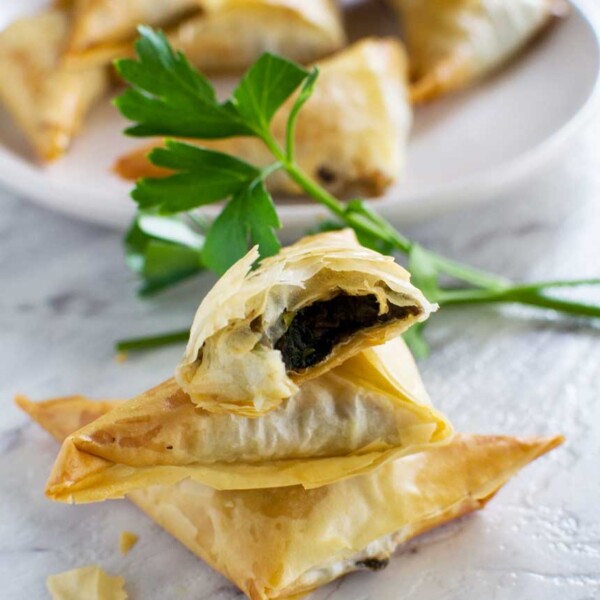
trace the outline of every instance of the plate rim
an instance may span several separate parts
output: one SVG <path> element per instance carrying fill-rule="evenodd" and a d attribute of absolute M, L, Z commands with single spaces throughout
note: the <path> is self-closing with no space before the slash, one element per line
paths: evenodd
<path fill-rule="evenodd" d="M 372 201 L 382 215 L 393 220 L 412 222 L 425 219 L 427 215 L 456 210 L 477 202 L 482 203 L 491 199 L 501 190 L 506 191 L 537 172 L 558 153 L 560 149 L 600 108 L 600 7 L 591 0 L 569 0 L 572 6 L 589 27 L 595 41 L 598 67 L 590 93 L 579 109 L 552 134 L 533 148 L 497 166 L 476 174 L 462 177 L 448 183 L 439 183 L 403 198 L 402 202 L 396 202 L 386 196 L 365 199 Z M 44 179 L 43 193 L 39 190 L 40 174 L 31 185 L 31 166 L 10 152 L 0 150 L 0 185 L 2 189 L 59 213 L 110 228 L 124 230 L 123 217 L 126 210 L 116 212 L 113 206 L 105 209 L 104 196 L 90 189 L 80 190 L 88 196 L 91 204 L 72 201 L 77 194 L 74 188 L 66 195 L 64 185 L 50 179 Z M 277 206 L 284 230 L 330 215 L 325 208 L 315 203 L 307 202 Z M 201 209 L 209 218 L 218 216 L 218 207 L 208 206 Z"/>

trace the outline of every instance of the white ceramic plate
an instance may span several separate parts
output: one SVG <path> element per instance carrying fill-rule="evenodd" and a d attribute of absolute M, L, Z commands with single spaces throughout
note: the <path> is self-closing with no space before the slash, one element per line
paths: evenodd
<path fill-rule="evenodd" d="M 418 109 L 408 153 L 408 162 L 405 177 L 377 202 L 377 209 L 394 221 L 416 220 L 471 202 L 482 201 L 533 172 L 553 154 L 562 142 L 578 128 L 595 103 L 600 65 L 600 20 L 595 0 L 577 0 L 569 18 L 553 27 L 508 67 L 473 88 Z M 114 159 L 128 149 L 140 145 L 140 140 L 127 139 L 121 133 L 124 123 L 110 104 L 106 102 L 94 111 L 68 156 L 49 166 L 41 166 L 33 159 L 22 138 L 6 114 L 0 112 L 0 184 L 46 206 L 88 220 L 125 228 L 133 213 L 134 203 L 127 197 L 131 186 L 110 173 Z M 389 34 L 395 31 L 395 22 L 382 2 L 352 2 L 348 10 L 348 22 L 351 35 L 362 33 Z M 325 212 L 312 202 L 281 205 L 280 212 L 284 225 L 293 230 L 300 230 L 313 224 Z M 46 4 L 46 0 L 23 0 L 19 2 L 0 2 L 0 28 L 21 14 L 33 11 Z"/>

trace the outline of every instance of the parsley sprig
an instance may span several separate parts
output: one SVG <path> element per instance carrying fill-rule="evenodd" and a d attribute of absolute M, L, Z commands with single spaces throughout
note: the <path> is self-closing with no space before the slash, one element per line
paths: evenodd
<path fill-rule="evenodd" d="M 221 275 L 253 245 L 258 244 L 261 258 L 276 254 L 281 247 L 276 232 L 281 226 L 273 200 L 264 183 L 272 172 L 282 170 L 311 198 L 328 209 L 332 216 L 320 229 L 352 227 L 361 243 L 380 252 L 405 254 L 414 284 L 432 301 L 444 306 L 498 303 L 516 303 L 580 317 L 600 318 L 600 306 L 563 299 L 549 292 L 558 288 L 600 284 L 600 279 L 520 284 L 441 256 L 408 239 L 360 199 L 342 203 L 303 171 L 296 161 L 294 143 L 297 117 L 318 83 L 318 68 L 308 70 L 275 54 L 264 54 L 244 75 L 230 97 L 221 103 L 208 79 L 191 66 L 183 54 L 173 51 L 163 33 L 141 26 L 136 59 L 122 59 L 115 64 L 120 75 L 130 86 L 115 102 L 124 116 L 134 123 L 125 133 L 139 137 L 156 136 L 204 140 L 244 135 L 259 138 L 272 153 L 273 163 L 262 169 L 233 156 L 170 138 L 148 155 L 151 163 L 174 171 L 171 177 L 140 179 L 132 193 L 139 211 L 125 240 L 129 265 L 142 276 L 142 294 L 152 294 L 208 268 Z M 188 330 L 154 337 L 126 340 L 117 344 L 120 351 L 147 348 L 186 340 Z M 296 93 L 288 119 L 285 140 L 281 143 L 272 133 L 271 122 L 278 109 Z M 405 337 L 419 357 L 428 353 L 423 334 L 423 324 L 409 330 Z M 211 224 L 199 217 L 196 209 L 215 202 L 225 202 L 219 216 Z"/>

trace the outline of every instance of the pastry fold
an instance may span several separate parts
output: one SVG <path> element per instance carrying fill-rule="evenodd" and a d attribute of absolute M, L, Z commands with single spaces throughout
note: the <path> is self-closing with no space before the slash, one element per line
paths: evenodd
<path fill-rule="evenodd" d="M 121 497 L 130 490 L 157 484 L 170 484 L 188 478 L 218 489 L 250 489 L 280 487 L 300 484 L 306 488 L 316 487 L 372 470 L 387 461 L 449 440 L 453 430 L 447 420 L 430 405 L 410 353 L 401 340 L 393 340 L 382 348 L 368 350 L 350 359 L 338 368 L 304 384 L 299 392 L 276 409 L 259 418 L 209 412 L 196 407 L 174 381 L 170 380 L 126 403 L 71 435 L 64 443 L 47 486 L 47 496 L 60 501 L 89 502 Z"/>
<path fill-rule="evenodd" d="M 338 5 L 332 0 L 183 0 L 158 2 L 151 0 L 80 0 L 81 9 L 77 11 L 71 45 L 66 58 L 68 64 L 73 67 L 107 64 L 114 59 L 132 54 L 137 24 L 151 24 L 163 26 L 170 42 L 177 50 L 182 50 L 193 64 L 204 71 L 218 72 L 239 71 L 248 67 L 265 51 L 273 52 L 303 63 L 311 62 L 342 47 L 346 41 Z"/>
<path fill-rule="evenodd" d="M 403 48 L 397 40 L 371 38 L 359 42 L 331 57 L 317 63 L 320 73 L 313 94 L 300 113 L 296 127 L 295 158 L 302 169 L 335 194 L 348 196 L 354 194 L 373 196 L 380 195 L 403 172 L 407 143 L 412 121 L 412 110 L 408 96 L 408 72 L 406 56 Z M 257 166 L 266 166 L 272 162 L 272 155 L 259 139 L 247 137 L 201 141 L 202 146 L 237 156 Z M 124 178 L 135 180 L 144 177 L 168 176 L 170 171 L 153 166 L 147 158 L 148 151 L 162 144 L 158 142 L 133 151 L 119 159 L 114 169 Z M 267 186 L 272 193 L 294 195 L 302 192 L 285 173 L 279 171 L 268 177 Z M 277 114 L 272 125 L 273 133 L 280 143 L 284 143 L 287 121 L 295 96 Z"/>
<path fill-rule="evenodd" d="M 390 0 L 391 4 L 399 11 L 407 42 L 414 83 L 412 89 L 413 102 L 421 102 L 431 100 L 446 93 L 466 86 L 500 66 L 520 50 L 557 15 L 565 13 L 566 4 L 560 0 Z"/>
<path fill-rule="evenodd" d="M 89 108 L 106 93 L 110 85 L 108 70 L 104 66 L 72 71 L 59 64 L 70 21 L 67 11 L 53 9 L 15 22 L 0 33 L 0 99 L 21 127 L 42 159 L 51 160 L 60 157 L 68 148 L 73 138 L 78 132 Z"/>
<path fill-rule="evenodd" d="M 124 42 L 129 42 L 136 36 L 138 24 L 145 24 L 154 27 L 165 27 L 178 23 L 182 18 L 201 11 L 201 0 L 72 0 L 73 19 L 67 51 L 71 54 L 103 53 L 112 47 L 118 47 Z"/>
<path fill-rule="evenodd" d="M 528 463 L 562 443 L 561 436 L 518 438 L 503 436 L 457 435 L 448 445 L 398 459 L 371 473 L 313 490 L 306 490 L 298 486 L 266 490 L 217 491 L 188 479 L 172 486 L 154 486 L 133 492 L 127 496 L 154 520 L 202 559 L 233 582 L 252 600 L 268 600 L 297 598 L 351 571 L 383 568 L 398 545 L 429 529 L 480 508 L 514 475 Z M 86 422 L 94 412 L 101 414 L 106 407 L 78 398 L 55 401 L 51 404 L 34 404 L 22 398 L 17 402 L 34 419 L 60 439 L 72 434 L 73 424 Z"/>
<path fill-rule="evenodd" d="M 262 262 L 256 270 L 250 270 L 259 257 L 256 247 L 228 270 L 203 299 L 194 319 L 186 352 L 175 373 L 178 383 L 196 405 L 207 410 L 253 416 L 264 414 L 298 391 L 298 385 L 326 372 L 364 349 L 381 344 L 400 335 L 413 324 L 424 320 L 434 308 L 420 291 L 410 284 L 408 272 L 389 257 L 361 246 L 351 229 L 306 237 Z"/>

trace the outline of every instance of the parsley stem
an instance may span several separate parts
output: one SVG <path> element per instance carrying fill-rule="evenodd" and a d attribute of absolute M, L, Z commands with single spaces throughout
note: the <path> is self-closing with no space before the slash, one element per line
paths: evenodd
<path fill-rule="evenodd" d="M 163 346 L 184 343 L 186 343 L 189 337 L 189 329 L 177 331 L 159 335 L 136 338 L 130 338 L 116 342 L 116 351 L 121 352 L 134 351 L 161 347 Z"/>
<path fill-rule="evenodd" d="M 283 165 L 283 167 L 292 180 L 296 182 L 304 191 L 326 207 L 339 218 L 343 220 L 345 211 L 343 204 L 323 188 L 306 175 L 297 165 L 294 161 L 288 158 L 271 132 L 267 130 L 262 133 L 262 139 L 275 158 Z"/>
<path fill-rule="evenodd" d="M 553 298 L 541 294 L 533 293 L 535 294 L 521 296 L 517 301 L 522 304 L 549 309 L 559 312 L 583 317 L 600 318 L 600 306 Z"/>
<path fill-rule="evenodd" d="M 286 142 L 285 146 L 287 158 L 290 162 L 294 160 L 295 148 L 295 134 L 298 118 L 301 110 L 304 105 L 310 98 L 312 94 L 314 85 L 317 79 L 320 70 L 315 66 L 311 72 L 305 80 L 299 95 L 293 105 L 289 115 L 286 127 Z"/>
<path fill-rule="evenodd" d="M 456 279 L 475 286 L 493 289 L 501 289 L 505 286 L 510 284 L 510 280 L 463 264 L 434 253 L 428 251 L 435 264 L 445 274 Z"/>
<path fill-rule="evenodd" d="M 271 174 L 282 168 L 282 163 L 278 161 L 273 163 L 272 163 L 261 170 L 260 177 L 262 181 L 266 180 Z"/>
<path fill-rule="evenodd" d="M 569 280 L 547 281 L 531 283 L 515 286 L 511 289 L 515 291 L 526 292 L 538 292 L 542 290 L 565 287 L 600 286 L 600 279 L 596 278 L 591 278 L 589 279 Z"/>
<path fill-rule="evenodd" d="M 438 268 L 447 275 L 464 282 L 478 287 L 495 288 L 503 288 L 511 283 L 509 280 L 487 272 L 463 264 L 452 260 L 428 250 L 427 254 Z M 383 218 L 375 212 L 367 208 L 365 209 L 371 221 L 375 222 L 386 235 L 385 240 L 392 244 L 395 248 L 408 255 L 414 247 L 414 243 L 400 233 Z"/>
<path fill-rule="evenodd" d="M 547 297 L 535 292 L 544 288 L 589 285 L 595 285 L 600 283 L 599 279 L 587 279 L 570 282 L 548 282 L 514 286 L 509 279 L 468 266 L 427 250 L 428 255 L 441 272 L 448 276 L 481 289 L 468 290 L 464 292 L 443 292 L 445 298 L 439 300 L 441 304 L 454 304 L 504 302 L 515 302 L 581 316 L 600 317 L 600 307 Z M 391 244 L 398 250 L 408 255 L 413 248 L 413 243 L 394 228 L 378 214 L 368 209 L 360 213 L 347 210 L 343 204 L 301 170 L 297 164 L 286 157 L 274 138 L 264 139 L 270 150 L 281 163 L 288 174 L 304 191 L 329 209 L 333 214 L 352 227 Z"/>
<path fill-rule="evenodd" d="M 534 286 L 512 286 L 503 290 L 493 291 L 483 289 L 447 290 L 440 291 L 435 299 L 441 306 L 493 303 L 515 303 L 549 309 L 559 312 L 576 316 L 600 318 L 600 306 L 593 305 L 551 297 L 527 289 Z"/>
<path fill-rule="evenodd" d="M 355 229 L 389 243 L 396 249 L 408 255 L 413 247 L 413 242 L 401 234 L 384 219 L 376 213 L 368 209 L 360 213 L 346 210 L 346 206 L 306 174 L 294 161 L 289 159 L 283 151 L 270 131 L 265 131 L 262 136 L 264 142 L 275 157 L 281 164 L 292 180 L 300 186 L 306 193 L 325 206 L 338 218 Z M 432 252 L 428 251 L 429 255 L 438 268 L 447 275 L 474 286 L 496 289 L 501 289 L 510 284 L 509 280 L 484 271 L 467 266 Z"/>

